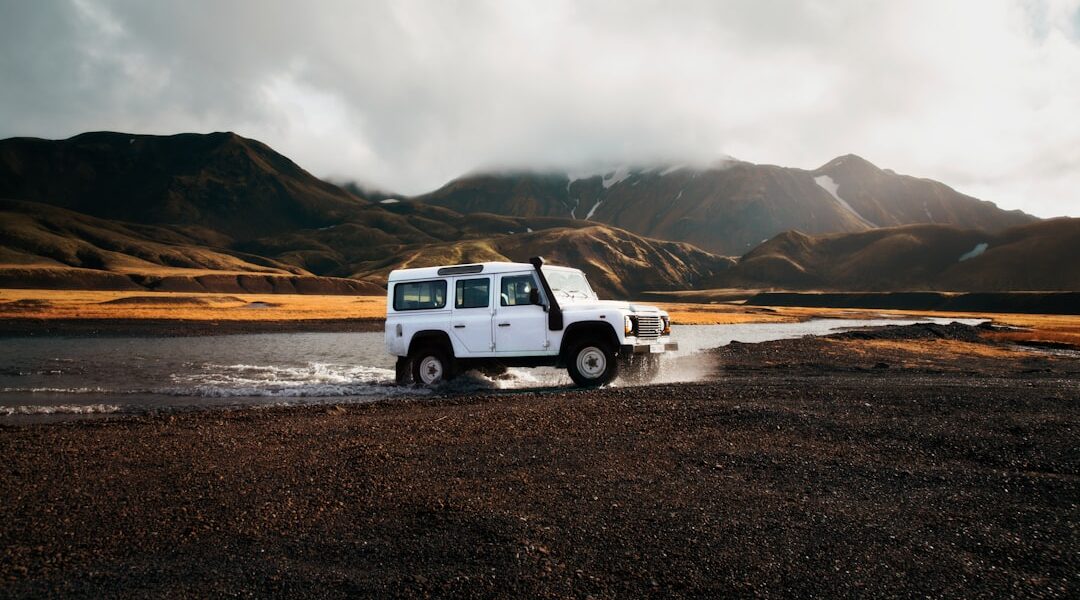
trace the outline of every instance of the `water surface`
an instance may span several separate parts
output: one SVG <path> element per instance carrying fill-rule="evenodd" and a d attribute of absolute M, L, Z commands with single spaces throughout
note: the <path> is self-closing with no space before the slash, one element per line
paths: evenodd
<path fill-rule="evenodd" d="M 384 352 L 382 332 L 366 333 L 273 333 L 174 338 L 156 337 L 12 337 L 0 339 L 0 423 L 50 418 L 170 410 L 183 410 L 225 406 L 361 402 L 397 396 L 430 394 L 430 389 L 394 387 L 394 358 Z M 820 319 L 799 323 L 760 323 L 702 326 L 674 326 L 673 335 L 680 345 L 679 356 L 736 341 L 748 343 L 825 334 L 847 328 L 923 322 L 948 323 L 955 319 Z M 564 371 L 549 369 L 513 369 L 507 377 L 493 380 L 474 374 L 454 384 L 456 390 L 545 387 L 571 385 Z M 670 373 L 668 377 L 694 378 L 693 374 Z M 973 325 L 980 320 L 955 320 Z"/>

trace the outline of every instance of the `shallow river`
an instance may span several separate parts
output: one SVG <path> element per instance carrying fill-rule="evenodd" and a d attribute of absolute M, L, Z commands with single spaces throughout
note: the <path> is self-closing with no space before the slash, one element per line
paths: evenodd
<path fill-rule="evenodd" d="M 268 405 L 361 402 L 401 395 L 423 395 L 430 390 L 393 386 L 393 358 L 385 353 L 382 333 L 274 333 L 182 338 L 140 337 L 0 337 L 0 423 L 48 420 L 117 413 L 196 409 L 215 406 Z M 926 322 L 948 323 L 955 319 L 926 319 L 914 320 L 881 319 L 873 320 L 821 319 L 800 323 L 750 324 L 674 327 L 673 335 L 680 345 L 679 356 L 737 341 L 748 343 L 825 334 L 845 328 Z M 463 392 L 487 389 L 545 387 L 570 385 L 566 372 L 553 369 L 513 369 L 507 377 L 494 380 L 471 374 L 452 385 Z M 662 380 L 691 380 L 695 373 L 674 371 L 661 374 Z M 954 320 L 974 325 L 978 320 Z"/>

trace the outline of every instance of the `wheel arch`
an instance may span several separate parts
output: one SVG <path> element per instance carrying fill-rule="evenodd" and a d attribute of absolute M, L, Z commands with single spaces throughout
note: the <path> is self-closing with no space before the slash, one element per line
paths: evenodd
<path fill-rule="evenodd" d="M 583 339 L 597 339 L 610 344 L 616 353 L 619 347 L 619 340 L 612 324 L 605 321 L 582 321 L 567 326 L 562 338 L 559 354 L 559 364 L 564 367 L 568 360 L 568 354 L 574 346 Z"/>
<path fill-rule="evenodd" d="M 408 348 L 408 356 L 412 357 L 414 352 L 426 345 L 436 345 L 442 348 L 453 358 L 457 355 L 450 337 L 445 331 L 439 330 L 422 330 L 413 335 Z"/>

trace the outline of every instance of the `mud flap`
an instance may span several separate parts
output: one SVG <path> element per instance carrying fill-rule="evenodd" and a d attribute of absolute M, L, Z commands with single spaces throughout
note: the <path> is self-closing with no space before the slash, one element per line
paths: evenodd
<path fill-rule="evenodd" d="M 402 357 L 398 356 L 395 367 L 395 384 L 401 386 L 411 385 L 413 383 L 412 378 L 411 360 L 407 357 Z"/>

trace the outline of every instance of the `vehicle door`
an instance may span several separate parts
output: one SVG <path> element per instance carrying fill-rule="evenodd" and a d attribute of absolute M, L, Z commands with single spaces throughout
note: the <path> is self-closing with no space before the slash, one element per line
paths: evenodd
<path fill-rule="evenodd" d="M 530 296 L 536 289 L 543 299 L 543 293 L 534 272 L 525 272 L 499 275 L 498 301 L 495 311 L 495 346 L 497 354 L 516 354 L 521 355 L 550 353 L 546 313 L 543 306 L 531 303 Z"/>
<path fill-rule="evenodd" d="M 451 324 L 452 335 L 472 354 L 481 354 L 493 352 L 492 317 L 492 276 L 458 277 L 453 282 L 453 294 Z"/>

